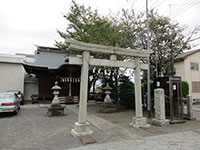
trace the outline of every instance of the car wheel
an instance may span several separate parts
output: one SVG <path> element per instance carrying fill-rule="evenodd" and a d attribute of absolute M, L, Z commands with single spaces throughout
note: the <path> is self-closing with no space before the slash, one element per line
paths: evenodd
<path fill-rule="evenodd" d="M 19 109 L 18 109 L 12 113 L 14 113 L 14 115 L 17 115 L 19 111 Z"/>
<path fill-rule="evenodd" d="M 18 107 L 14 112 L 14 113 L 16 116 L 19 112 L 20 106 L 18 106 Z"/>

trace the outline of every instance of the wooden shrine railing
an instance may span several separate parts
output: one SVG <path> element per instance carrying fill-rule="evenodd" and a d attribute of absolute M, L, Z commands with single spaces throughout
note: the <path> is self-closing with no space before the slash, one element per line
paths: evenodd
<path fill-rule="evenodd" d="M 47 94 L 32 94 L 31 97 L 32 101 L 32 105 L 34 103 L 40 103 L 38 102 L 46 103 L 46 100 L 52 100 L 53 99 L 53 95 Z"/>

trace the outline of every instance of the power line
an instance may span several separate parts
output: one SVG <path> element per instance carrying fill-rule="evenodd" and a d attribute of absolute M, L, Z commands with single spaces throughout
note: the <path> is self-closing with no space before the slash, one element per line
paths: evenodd
<path fill-rule="evenodd" d="M 185 12 L 194 6 L 198 4 L 200 4 L 199 0 L 198 2 L 196 1 L 197 2 L 193 1 L 191 4 L 191 2 L 186 4 L 181 4 L 181 6 L 187 5 L 188 6 L 183 7 L 175 12 L 173 14 L 171 17 L 176 17 L 184 12 Z"/>
<path fill-rule="evenodd" d="M 153 5 L 157 5 L 155 4 L 159 2 L 159 0 L 156 0 L 155 2 L 150 5 L 150 7 L 153 7 Z"/>
<path fill-rule="evenodd" d="M 156 4 L 156 2 L 157 4 L 159 0 L 154 0 L 156 1 L 150 0 L 149 0 L 148 4 L 150 9 L 151 7 L 152 9 L 152 6 Z M 143 10 L 146 6 L 146 4 L 143 4 L 142 7 L 139 8 L 139 10 Z"/>
<path fill-rule="evenodd" d="M 182 11 L 180 11 L 172 16 L 172 17 L 176 17 L 185 12 L 194 6 L 196 5 L 192 5 L 189 7 L 184 8 L 186 9 L 182 9 Z"/>
<path fill-rule="evenodd" d="M 143 10 L 146 6 L 146 4 L 143 4 L 142 7 L 139 8 L 139 10 Z"/>
<path fill-rule="evenodd" d="M 185 4 L 187 3 L 183 4 L 170 4 L 173 6 L 178 6 L 191 5 L 200 3 L 200 1 L 198 2 L 189 3 Z"/>
<path fill-rule="evenodd" d="M 159 1 L 161 2 L 159 3 L 152 8 L 154 8 L 158 7 L 166 2 L 166 0 L 161 0 L 163 1 Z"/>
<path fill-rule="evenodd" d="M 143 6 L 138 9 L 141 10 L 145 8 L 146 8 L 146 3 L 142 5 Z M 148 4 L 149 4 L 154 0 L 149 0 Z M 156 0 L 157 1 L 153 3 L 155 3 L 158 1 Z M 136 0 L 136 1 L 137 1 L 138 0 Z M 141 1 L 140 0 L 140 2 L 141 2 Z"/>
<path fill-rule="evenodd" d="M 191 8 L 197 4 L 193 4 L 195 5 L 190 6 L 186 11 L 190 9 Z M 176 16 L 180 15 L 182 12 L 176 15 Z M 198 4 L 199 4 L 199 3 L 198 2 Z"/>
<path fill-rule="evenodd" d="M 200 37 L 198 37 L 193 39 L 192 39 L 187 42 L 190 42 L 200 39 Z"/>
<path fill-rule="evenodd" d="M 175 7 L 178 8 L 174 11 L 172 11 L 171 10 L 170 15 L 172 15 L 176 13 L 182 9 L 182 7 L 177 7 L 179 8 Z M 185 5 L 186 8 L 188 6 L 186 5 L 192 1 L 188 0 L 184 3 Z M 180 4 L 170 4 L 171 7 L 177 5 L 175 6 L 180 6 L 182 4 L 178 3 Z"/>
<path fill-rule="evenodd" d="M 177 14 L 185 9 L 187 9 L 190 5 L 189 6 L 190 1 L 188 1 L 188 3 L 183 4 L 179 4 L 179 6 L 180 6 L 178 10 L 175 11 L 173 15 Z M 192 1 L 195 2 L 195 0 Z M 178 5 L 177 4 L 177 6 L 178 6 Z"/>
<path fill-rule="evenodd" d="M 169 7 L 168 9 L 167 7 L 162 11 L 164 12 L 168 12 L 169 10 L 170 13 L 169 14 L 171 14 L 171 10 L 170 6 L 173 4 L 169 4 Z M 179 2 L 184 1 L 186 0 L 179 0 Z M 170 15 L 166 15 L 168 16 Z"/>

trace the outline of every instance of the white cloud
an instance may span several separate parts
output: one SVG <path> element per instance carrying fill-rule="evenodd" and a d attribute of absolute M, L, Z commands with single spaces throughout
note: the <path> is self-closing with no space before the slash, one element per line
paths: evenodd
<path fill-rule="evenodd" d="M 35 49 L 34 44 L 40 45 L 53 46 L 55 39 L 59 38 L 58 33 L 57 35 L 56 29 L 64 29 L 64 25 L 66 28 L 66 22 L 62 15 L 62 12 L 67 12 L 68 6 L 66 0 L 9 0 L 1 0 L 0 5 L 0 36 L 1 43 L 0 44 L 0 53 L 9 53 L 13 52 L 14 53 L 18 52 L 33 53 Z"/>
<path fill-rule="evenodd" d="M 56 32 L 56 28 L 57 29 L 64 31 L 67 26 L 67 22 L 61 13 L 67 13 L 72 0 L 1 0 L 0 3 L 0 53 L 17 53 L 15 52 L 33 53 L 35 49 L 34 44 L 48 46 L 53 46 L 55 38 L 56 39 L 62 40 Z M 126 8 L 131 7 L 137 10 L 145 10 L 145 0 L 141 1 L 137 0 L 129 1 L 131 0 L 86 0 L 82 1 L 80 0 L 76 0 L 81 4 L 85 4 L 86 6 L 90 6 L 94 9 L 98 9 L 100 13 L 104 14 L 104 15 L 109 13 L 109 10 L 114 11 L 119 10 L 124 7 Z M 200 24 L 198 17 L 200 5 L 197 5 L 176 18 L 181 24 L 185 24 L 189 25 L 190 30 L 195 26 Z M 181 3 L 177 0 L 170 0 L 162 4 L 158 9 L 160 8 L 169 14 L 169 3 Z M 150 6 L 157 0 L 151 0 Z"/>

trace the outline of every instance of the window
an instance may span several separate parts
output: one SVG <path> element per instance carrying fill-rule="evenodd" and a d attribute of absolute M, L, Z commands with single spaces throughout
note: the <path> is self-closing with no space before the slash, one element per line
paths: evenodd
<path fill-rule="evenodd" d="M 190 63 L 191 70 L 197 70 L 198 71 L 199 70 L 199 66 L 198 63 Z"/>
<path fill-rule="evenodd" d="M 192 93 L 200 93 L 200 81 L 195 81 L 197 82 L 192 82 Z"/>

